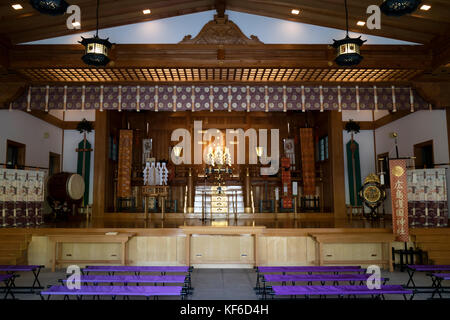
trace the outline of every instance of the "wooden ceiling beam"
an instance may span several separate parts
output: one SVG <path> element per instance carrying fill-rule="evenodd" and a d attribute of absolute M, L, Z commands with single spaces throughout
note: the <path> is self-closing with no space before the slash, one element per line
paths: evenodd
<path fill-rule="evenodd" d="M 281 67 L 328 68 L 339 68 L 333 64 L 334 54 L 334 49 L 326 45 L 212 45 L 176 44 L 152 45 L 116 45 L 111 52 L 112 63 L 109 67 L 119 68 L 134 67 L 234 67 Z M 87 68 L 81 60 L 84 51 L 82 45 L 21 45 L 12 47 L 10 51 L 10 66 L 14 71 L 26 68 L 74 68 L 78 67 Z M 390 68 L 414 70 L 425 70 L 431 67 L 431 52 L 423 46 L 401 46 L 367 45 L 362 47 L 362 54 L 365 58 L 357 68 L 372 68 L 381 69 Z M 217 60 L 217 52 L 220 48 L 224 53 L 223 60 Z"/>
<path fill-rule="evenodd" d="M 122 2 L 111 2 L 116 5 L 109 9 L 100 11 L 100 28 L 103 29 L 118 26 L 161 19 L 171 17 L 210 10 L 214 9 L 213 0 L 198 0 L 196 1 L 185 1 L 157 2 L 151 6 L 152 13 L 149 15 L 144 15 L 141 10 L 149 6 L 148 1 L 140 4 L 127 6 Z M 95 30 L 96 24 L 95 7 L 88 9 L 82 7 L 81 25 L 81 29 L 77 30 L 67 30 L 66 23 L 67 16 L 57 17 L 49 23 L 48 16 L 45 20 L 40 16 L 35 17 L 34 21 L 23 21 L 22 24 L 10 32 L 10 37 L 14 43 L 21 43 L 77 33 L 87 32 Z M 0 30 L 7 28 L 9 21 L 0 23 Z"/>
<path fill-rule="evenodd" d="M 330 16 L 340 17 L 345 24 L 345 9 L 343 0 L 323 0 L 319 1 L 301 0 L 284 0 L 280 1 L 264 0 L 249 0 L 245 2 L 251 6 L 255 6 L 261 9 L 267 5 L 272 7 L 272 10 L 278 8 L 289 17 L 295 17 L 300 20 L 305 16 L 310 16 L 309 10 L 317 13 L 321 13 L 324 21 Z M 399 19 L 396 17 L 390 17 L 382 15 L 381 19 L 382 25 L 382 30 L 388 28 L 409 29 L 419 32 L 423 32 L 432 34 L 437 34 L 441 31 L 445 34 L 445 26 L 450 27 L 448 17 L 441 23 L 430 20 L 425 20 L 420 16 L 407 15 Z M 366 22 L 368 15 L 366 12 L 368 6 L 374 4 L 372 0 L 348 1 L 350 27 L 362 33 L 372 32 L 365 27 L 361 28 L 355 26 L 356 22 L 361 20 Z M 297 16 L 290 14 L 293 8 L 301 9 L 301 13 Z M 450 12 L 447 7 L 444 11 Z M 440 25 L 440 28 L 436 28 Z"/>
<path fill-rule="evenodd" d="M 302 14 L 299 16 L 288 15 L 284 10 L 278 6 L 259 4 L 261 5 L 249 5 L 249 3 L 236 0 L 230 0 L 228 6 L 230 10 L 246 13 L 299 22 L 326 27 L 345 30 L 345 15 L 339 14 L 340 11 L 328 14 L 307 9 L 304 9 Z M 386 27 L 379 30 L 371 30 L 364 28 L 357 27 L 356 22 L 362 17 L 354 17 L 349 26 L 350 31 L 358 33 L 363 33 L 378 36 L 424 44 L 429 43 L 435 35 L 423 31 L 413 30 L 411 26 L 405 24 L 402 28 L 398 27 Z M 441 27 L 434 27 L 440 31 Z M 332 43 L 332 38 L 329 42 Z"/>

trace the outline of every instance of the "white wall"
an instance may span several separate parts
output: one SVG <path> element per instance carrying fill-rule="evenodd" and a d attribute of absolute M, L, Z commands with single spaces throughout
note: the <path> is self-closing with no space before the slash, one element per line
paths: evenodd
<path fill-rule="evenodd" d="M 434 160 L 435 164 L 444 163 L 448 163 L 449 161 L 446 115 L 445 110 L 434 110 L 432 111 L 418 111 L 384 126 L 376 129 L 376 134 L 377 154 L 389 152 L 390 157 L 396 157 L 395 153 L 394 140 L 389 137 L 389 133 L 398 132 L 399 157 L 409 157 L 414 156 L 414 145 L 429 140 L 433 140 Z"/>
<path fill-rule="evenodd" d="M 76 151 L 78 147 L 79 142 L 81 142 L 83 138 L 82 134 L 75 130 L 64 130 L 64 152 L 63 167 L 63 171 L 68 172 L 77 173 L 77 167 L 78 155 Z M 94 167 L 95 143 L 95 132 L 93 131 L 87 135 L 87 139 L 91 145 L 94 150 L 91 154 L 90 173 L 90 182 L 89 199 L 89 203 L 92 204 L 93 200 L 93 189 Z"/>
<path fill-rule="evenodd" d="M 79 110 L 68 110 L 64 112 L 63 110 L 51 110 L 50 109 L 49 114 L 61 120 L 68 121 L 80 121 L 84 119 L 84 118 L 89 121 L 95 121 L 95 110 L 87 110 L 83 111 Z"/>
<path fill-rule="evenodd" d="M 29 166 L 49 168 L 49 153 L 52 152 L 58 154 L 62 154 L 62 129 L 59 128 L 22 111 L 15 110 L 11 111 L 7 110 L 0 110 L 0 163 L 6 162 L 6 142 L 8 139 L 26 145 L 26 154 L 25 165 Z"/>
<path fill-rule="evenodd" d="M 361 173 L 361 185 L 365 178 L 371 173 L 375 173 L 374 143 L 373 134 L 373 130 L 362 130 L 354 136 L 355 141 L 359 144 L 359 150 Z M 350 141 L 351 137 L 344 129 L 343 136 L 344 160 L 345 182 L 345 187 L 346 203 L 350 205 L 349 186 L 348 176 L 347 159 L 346 144 Z"/>

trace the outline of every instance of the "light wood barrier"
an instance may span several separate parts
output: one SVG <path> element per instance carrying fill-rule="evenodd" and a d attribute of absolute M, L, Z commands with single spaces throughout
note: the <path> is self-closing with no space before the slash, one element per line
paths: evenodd
<path fill-rule="evenodd" d="M 52 260 L 52 271 L 54 272 L 57 265 L 67 263 L 90 263 L 113 264 L 127 265 L 127 243 L 136 233 L 119 233 L 114 235 L 100 234 L 90 234 L 84 235 L 76 234 L 72 234 L 50 235 L 49 238 L 53 248 L 52 253 L 53 253 Z M 120 260 L 62 260 L 62 243 L 120 243 L 121 245 L 121 256 Z"/>
<path fill-rule="evenodd" d="M 384 266 L 392 272 L 393 270 L 392 257 L 391 252 L 392 242 L 394 242 L 394 235 L 387 233 L 357 233 L 353 234 L 309 234 L 316 241 L 316 261 L 317 265 L 322 266 L 328 264 L 379 264 Z M 324 260 L 324 244 L 382 244 L 381 260 Z"/>

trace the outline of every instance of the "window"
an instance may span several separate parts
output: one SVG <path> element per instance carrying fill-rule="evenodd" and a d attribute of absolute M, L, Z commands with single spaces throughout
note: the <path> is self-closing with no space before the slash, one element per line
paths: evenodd
<path fill-rule="evenodd" d="M 7 145 L 6 164 L 8 168 L 17 168 L 21 169 L 24 168 L 25 164 L 25 145 L 20 143 L 15 142 L 10 140 L 7 140 Z"/>
<path fill-rule="evenodd" d="M 319 139 L 319 145 L 318 149 L 319 151 L 318 160 L 321 161 L 328 160 L 328 136 L 325 136 Z"/>

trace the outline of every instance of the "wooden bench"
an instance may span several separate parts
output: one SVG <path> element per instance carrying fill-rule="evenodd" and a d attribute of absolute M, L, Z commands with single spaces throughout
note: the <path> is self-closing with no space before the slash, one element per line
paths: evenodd
<path fill-rule="evenodd" d="M 39 281 L 39 277 L 41 270 L 45 266 L 41 265 L 0 265 L 0 272 L 4 272 L 11 275 L 17 275 L 18 272 L 32 272 L 34 279 L 32 285 L 29 287 L 18 287 L 14 285 L 11 289 L 11 291 L 17 292 L 21 291 L 22 293 L 27 293 L 22 291 L 29 291 L 31 294 L 34 290 L 39 289 L 43 289 Z"/>
<path fill-rule="evenodd" d="M 295 299 L 298 296 L 303 296 L 307 299 L 312 296 L 326 297 L 329 296 L 336 296 L 341 299 L 345 296 L 352 296 L 356 298 L 358 296 L 371 296 L 372 298 L 385 299 L 384 294 L 402 294 L 405 300 L 407 299 L 406 295 L 413 294 L 413 290 L 409 289 L 406 289 L 399 285 L 382 285 L 380 289 L 370 289 L 366 286 L 355 286 L 349 285 L 351 286 L 275 286 L 269 287 L 269 295 L 273 298 L 276 296 L 288 296 Z"/>
<path fill-rule="evenodd" d="M 255 289 L 256 293 L 260 293 L 262 288 L 261 285 L 261 280 L 262 274 L 269 273 L 280 273 L 284 275 L 287 273 L 306 273 L 310 274 L 317 273 L 331 273 L 338 274 L 343 272 L 350 273 L 365 273 L 366 270 L 361 268 L 360 266 L 259 266 L 261 267 L 256 267 L 257 277 Z"/>
<path fill-rule="evenodd" d="M 94 300 L 95 298 L 100 299 L 100 296 L 111 296 L 114 301 L 117 296 L 123 296 L 125 300 L 132 296 L 143 296 L 148 300 L 153 296 L 155 300 L 162 296 L 179 296 L 183 299 L 186 299 L 187 293 L 186 289 L 181 286 L 82 286 L 78 289 L 69 289 L 65 284 L 60 286 L 51 286 L 46 290 L 40 292 L 41 299 L 45 301 L 44 296 L 47 296 L 47 300 L 56 295 L 60 296 L 64 296 L 64 300 L 70 300 L 69 296 L 75 296 L 79 301 L 85 296 L 92 296 Z"/>

